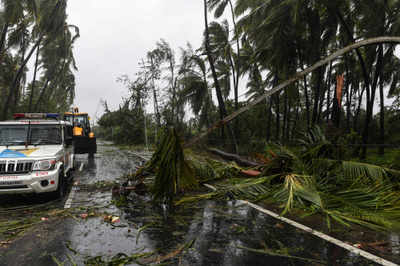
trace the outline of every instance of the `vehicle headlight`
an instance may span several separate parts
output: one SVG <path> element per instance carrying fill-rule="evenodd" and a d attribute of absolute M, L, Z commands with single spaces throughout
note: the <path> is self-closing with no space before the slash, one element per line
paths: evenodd
<path fill-rule="evenodd" d="M 54 169 L 56 164 L 56 160 L 52 159 L 49 159 L 45 160 L 40 160 L 35 162 L 33 166 L 33 170 L 36 171 L 45 171 L 52 170 Z"/>

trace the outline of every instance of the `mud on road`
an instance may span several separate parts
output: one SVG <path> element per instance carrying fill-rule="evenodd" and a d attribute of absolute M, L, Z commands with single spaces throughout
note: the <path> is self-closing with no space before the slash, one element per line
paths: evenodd
<path fill-rule="evenodd" d="M 247 206 L 242 206 L 237 202 L 204 201 L 176 209 L 173 213 L 168 213 L 165 208 L 152 206 L 149 196 L 140 196 L 133 193 L 125 197 L 113 192 L 113 187 L 125 181 L 122 177 L 135 171 L 137 167 L 150 158 L 151 154 L 144 152 L 136 152 L 121 150 L 107 143 L 101 143 L 98 149 L 98 153 L 92 160 L 83 155 L 78 157 L 74 179 L 69 188 L 68 196 L 58 201 L 50 201 L 44 197 L 20 196 L 0 198 L 0 265 L 144 265 L 157 264 L 182 265 L 375 265 L 369 261 L 348 252 L 343 249 L 263 214 Z"/>

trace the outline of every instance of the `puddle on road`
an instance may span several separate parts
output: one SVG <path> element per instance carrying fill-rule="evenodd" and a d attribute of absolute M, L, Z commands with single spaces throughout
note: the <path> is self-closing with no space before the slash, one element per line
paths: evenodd
<path fill-rule="evenodd" d="M 111 261 L 114 256 L 120 253 L 129 255 L 156 251 L 155 255 L 137 261 L 142 264 L 161 262 L 167 262 L 171 265 L 302 265 L 375 265 L 370 262 L 289 225 L 283 224 L 246 206 L 240 206 L 233 202 L 223 202 L 207 201 L 194 204 L 189 207 L 179 207 L 172 215 L 166 215 L 163 209 L 152 206 L 148 198 L 131 194 L 128 207 L 121 207 L 109 206 L 109 212 L 122 218 L 120 222 L 113 224 L 104 221 L 102 217 L 89 218 L 88 220 L 74 221 L 67 227 L 68 237 L 64 240 L 69 243 L 70 249 L 64 249 L 65 253 L 59 255 L 60 261 L 68 261 L 67 253 L 72 257 L 74 262 L 80 265 L 94 258 L 104 261 Z M 182 249 L 183 244 L 191 243 L 190 248 Z M 125 202 L 120 199 L 114 198 L 114 202 Z M 253 252 L 257 250 L 263 250 L 264 254 Z M 130 265 L 136 265 L 133 261 Z M 76 254 L 71 253 L 72 249 Z"/>
<path fill-rule="evenodd" d="M 246 206 L 240 206 L 231 202 L 220 202 L 210 201 L 199 203 L 189 208 L 180 208 L 172 215 L 165 218 L 161 209 L 157 213 L 148 203 L 135 196 L 134 204 L 127 208 L 124 220 L 139 226 L 149 225 L 142 234 L 154 243 L 154 249 L 158 249 L 164 255 L 177 249 L 179 245 L 195 240 L 192 247 L 172 260 L 172 265 L 323 265 L 327 264 L 334 265 L 373 265 L 369 261 L 353 255 L 338 247 L 288 225 L 279 223 L 279 221 L 264 215 Z M 265 254 L 258 254 L 248 249 L 264 250 Z"/>

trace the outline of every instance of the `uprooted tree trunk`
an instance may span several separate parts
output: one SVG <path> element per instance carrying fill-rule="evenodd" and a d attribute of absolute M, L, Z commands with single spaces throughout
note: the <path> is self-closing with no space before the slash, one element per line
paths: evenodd
<path fill-rule="evenodd" d="M 360 47 L 374 44 L 389 43 L 400 43 L 400 37 L 389 37 L 386 36 L 382 37 L 372 38 L 357 42 L 351 45 L 345 47 L 341 49 L 329 56 L 324 59 L 319 61 L 312 66 L 308 68 L 303 71 L 299 72 L 293 77 L 283 82 L 277 86 L 268 91 L 264 94 L 240 109 L 222 119 L 209 128 L 208 130 L 193 138 L 185 144 L 185 147 L 189 147 L 193 145 L 199 141 L 213 131 L 218 128 L 225 125 L 234 119 L 241 114 L 249 110 L 256 105 L 268 97 L 280 91 L 303 77 L 308 74 L 322 66 L 327 64 L 338 57 Z"/>
<path fill-rule="evenodd" d="M 229 160 L 233 160 L 234 161 L 240 165 L 247 167 L 254 167 L 261 166 L 261 164 L 251 161 L 248 160 L 241 157 L 236 154 L 227 153 L 223 151 L 214 148 L 210 149 L 207 150 L 222 157 Z"/>

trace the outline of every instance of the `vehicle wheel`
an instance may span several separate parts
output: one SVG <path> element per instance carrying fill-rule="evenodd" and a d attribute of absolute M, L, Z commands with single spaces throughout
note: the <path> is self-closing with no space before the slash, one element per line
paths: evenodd
<path fill-rule="evenodd" d="M 64 176 L 63 171 L 64 170 L 60 169 L 59 180 L 57 188 L 57 190 L 53 192 L 51 192 L 51 198 L 54 199 L 59 199 L 64 197 L 65 195 L 65 180 Z"/>

